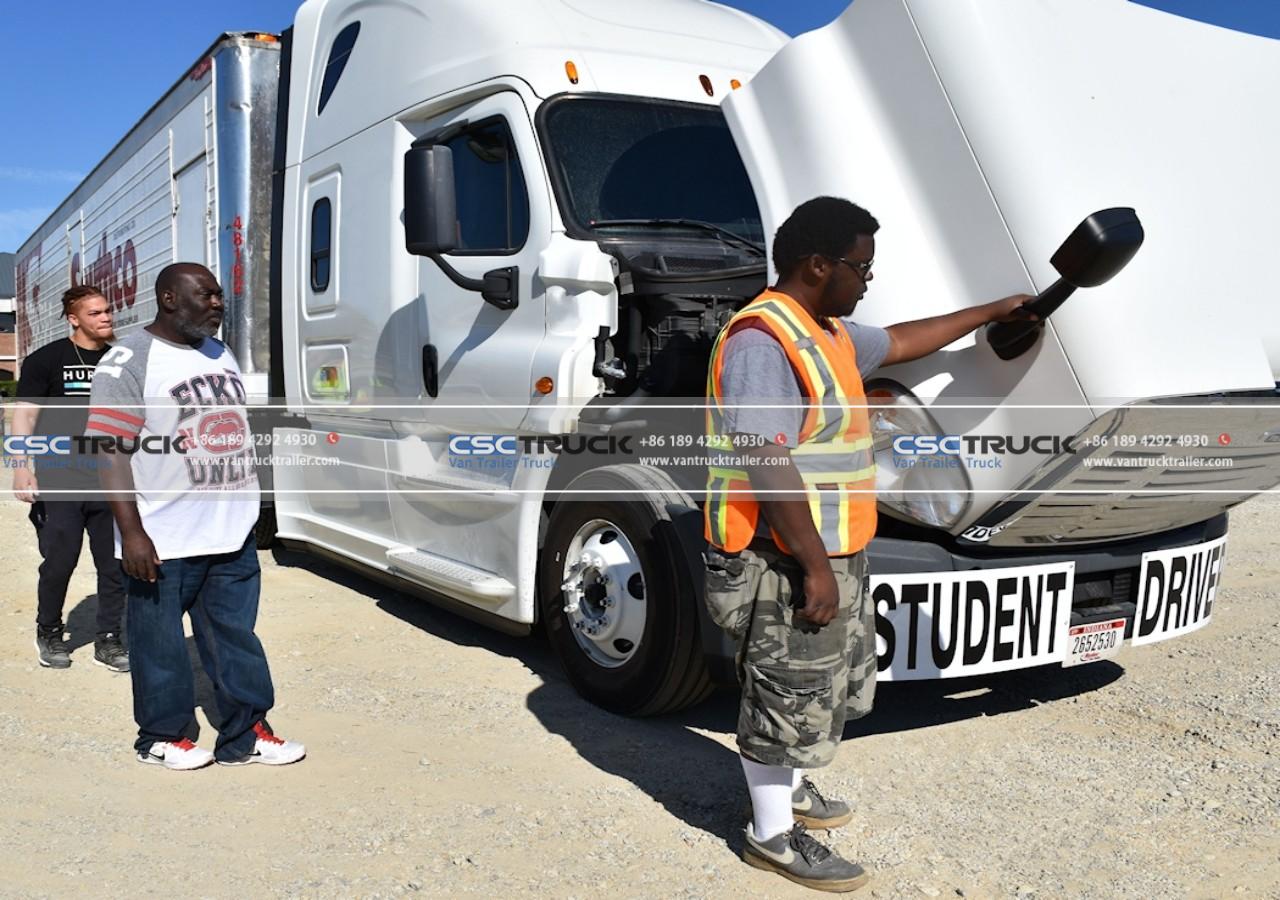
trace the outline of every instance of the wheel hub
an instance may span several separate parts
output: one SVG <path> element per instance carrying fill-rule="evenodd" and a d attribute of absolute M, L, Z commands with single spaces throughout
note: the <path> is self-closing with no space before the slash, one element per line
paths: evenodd
<path fill-rule="evenodd" d="M 578 644 L 594 662 L 605 667 L 621 666 L 634 655 L 643 636 L 646 614 L 644 573 L 634 546 L 622 530 L 607 520 L 596 519 L 586 523 L 574 534 L 565 557 L 562 587 L 565 600 L 564 610 Z"/>

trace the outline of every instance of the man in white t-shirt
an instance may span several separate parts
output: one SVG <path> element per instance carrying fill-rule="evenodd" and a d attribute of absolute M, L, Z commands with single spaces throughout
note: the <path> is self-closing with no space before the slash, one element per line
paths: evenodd
<path fill-rule="evenodd" d="M 119 341 L 99 363 L 91 394 L 87 435 L 111 444 L 100 472 L 116 524 L 116 551 L 127 577 L 127 613 L 138 761 L 174 769 L 196 769 L 216 761 L 224 765 L 293 763 L 305 756 L 304 745 L 276 737 L 264 719 L 275 699 L 264 650 L 254 632 L 260 589 L 260 571 L 253 532 L 260 501 L 244 388 L 237 362 L 226 346 L 214 338 L 223 321 L 223 292 L 211 272 L 202 265 L 178 263 L 161 270 L 156 282 L 158 314 L 152 325 Z M 195 745 L 194 681 L 183 634 L 182 615 L 189 614 L 200 659 L 212 683 L 219 713 L 219 736 L 213 754 Z"/>

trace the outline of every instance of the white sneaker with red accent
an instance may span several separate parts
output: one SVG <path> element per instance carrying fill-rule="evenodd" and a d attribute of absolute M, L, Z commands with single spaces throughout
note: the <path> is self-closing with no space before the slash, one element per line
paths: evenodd
<path fill-rule="evenodd" d="M 306 756 L 305 746 L 298 742 L 281 739 L 268 730 L 262 722 L 257 722 L 253 729 L 257 736 L 253 750 L 244 756 L 233 760 L 216 760 L 220 765 L 235 766 L 256 763 L 271 765 L 285 765 L 297 762 Z"/>
<path fill-rule="evenodd" d="M 206 766 L 214 762 L 214 755 L 209 751 L 196 746 L 192 741 L 185 737 L 175 742 L 154 742 L 148 750 L 137 754 L 138 761 L 145 764 L 160 765 L 173 770 L 195 770 Z"/>

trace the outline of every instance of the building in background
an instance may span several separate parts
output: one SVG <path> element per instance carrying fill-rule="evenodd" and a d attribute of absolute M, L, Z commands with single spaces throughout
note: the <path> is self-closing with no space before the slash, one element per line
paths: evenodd
<path fill-rule="evenodd" d="M 17 368 L 14 257 L 14 253 L 0 253 L 0 386 L 5 382 L 15 380 Z"/>

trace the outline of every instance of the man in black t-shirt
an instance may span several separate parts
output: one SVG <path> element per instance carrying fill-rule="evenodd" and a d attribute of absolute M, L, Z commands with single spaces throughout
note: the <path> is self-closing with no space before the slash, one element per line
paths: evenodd
<path fill-rule="evenodd" d="M 125 595 L 120 565 L 114 554 L 113 519 L 107 502 L 88 493 L 99 488 L 93 456 L 80 457 L 72 444 L 71 451 L 14 457 L 14 496 L 32 505 L 29 517 L 35 527 L 43 560 L 39 570 L 36 648 L 41 666 L 66 669 L 72 663 L 64 638 L 63 609 L 69 582 L 78 560 L 86 530 L 98 575 L 98 607 L 94 662 L 116 672 L 128 672 L 130 661 L 121 641 Z M 83 284 L 63 293 L 63 314 L 73 329 L 70 337 L 53 341 L 28 355 L 22 363 L 12 430 L 13 435 L 82 436 L 86 428 L 90 387 L 96 365 L 109 349 L 107 341 L 113 338 L 111 307 L 99 289 Z"/>

